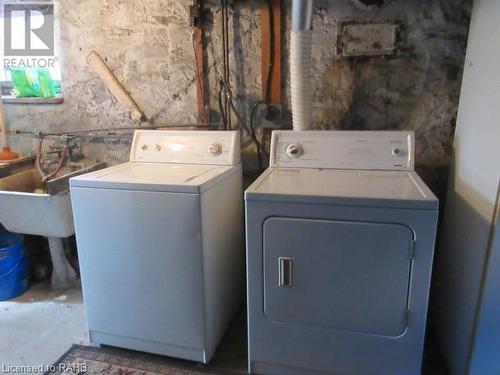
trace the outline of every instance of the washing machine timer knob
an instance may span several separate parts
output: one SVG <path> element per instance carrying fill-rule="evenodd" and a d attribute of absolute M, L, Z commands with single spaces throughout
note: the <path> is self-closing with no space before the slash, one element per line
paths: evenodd
<path fill-rule="evenodd" d="M 222 145 L 216 141 L 209 146 L 208 151 L 212 156 L 217 156 L 221 154 L 222 152 Z"/>
<path fill-rule="evenodd" d="M 288 158 L 293 159 L 300 157 L 303 153 L 303 150 L 301 145 L 297 143 L 295 144 L 290 144 L 286 146 L 286 154 Z"/>

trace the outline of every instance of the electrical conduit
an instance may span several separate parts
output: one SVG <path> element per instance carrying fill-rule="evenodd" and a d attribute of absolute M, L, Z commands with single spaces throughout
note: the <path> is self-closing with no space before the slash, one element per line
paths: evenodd
<path fill-rule="evenodd" d="M 311 128 L 312 106 L 311 47 L 312 49 L 312 22 L 313 0 L 293 0 L 292 5 L 292 24 L 290 54 L 291 92 L 293 127 L 294 130 L 307 130 Z"/>

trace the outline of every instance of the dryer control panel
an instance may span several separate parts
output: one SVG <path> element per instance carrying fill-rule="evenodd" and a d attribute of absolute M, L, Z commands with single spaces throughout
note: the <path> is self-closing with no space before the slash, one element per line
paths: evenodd
<path fill-rule="evenodd" d="M 353 169 L 366 170 L 414 170 L 414 133 L 409 131 L 274 131 L 272 135 L 271 148 L 271 166 L 298 168 Z"/>
<path fill-rule="evenodd" d="M 240 163 L 240 133 L 237 131 L 179 131 L 157 130 L 135 130 L 130 157 L 130 161 L 135 162 L 146 162 L 192 164 L 234 165 Z"/>

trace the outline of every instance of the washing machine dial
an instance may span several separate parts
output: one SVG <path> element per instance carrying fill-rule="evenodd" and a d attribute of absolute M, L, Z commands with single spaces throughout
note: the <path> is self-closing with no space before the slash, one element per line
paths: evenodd
<path fill-rule="evenodd" d="M 303 154 L 303 151 L 302 146 L 298 143 L 294 144 L 290 144 L 286 146 L 286 153 L 287 157 L 291 159 L 295 159 L 299 157 Z"/>
<path fill-rule="evenodd" d="M 156 144 L 155 146 L 155 150 L 157 151 L 161 151 L 162 148 L 160 144 Z"/>
<path fill-rule="evenodd" d="M 145 151 L 148 149 L 148 145 L 147 144 L 143 144 L 141 148 L 144 152 Z"/>
<path fill-rule="evenodd" d="M 216 141 L 209 146 L 208 151 L 212 156 L 217 156 L 221 154 L 222 152 L 222 145 Z"/>

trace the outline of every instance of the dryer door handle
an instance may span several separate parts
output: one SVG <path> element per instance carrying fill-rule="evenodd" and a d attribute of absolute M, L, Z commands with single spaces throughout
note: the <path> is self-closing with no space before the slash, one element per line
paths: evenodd
<path fill-rule="evenodd" d="M 292 285 L 292 258 L 286 257 L 279 257 L 278 260 L 279 271 L 278 274 L 278 286 L 281 287 L 291 287 Z"/>

